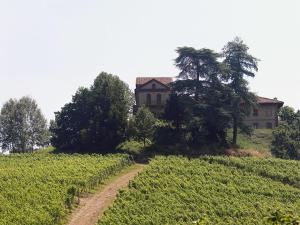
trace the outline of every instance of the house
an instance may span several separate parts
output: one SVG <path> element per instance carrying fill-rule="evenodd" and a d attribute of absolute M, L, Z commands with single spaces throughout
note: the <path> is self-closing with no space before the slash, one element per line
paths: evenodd
<path fill-rule="evenodd" d="M 170 95 L 171 91 L 168 85 L 173 81 L 173 77 L 137 77 L 136 80 L 135 96 L 136 104 L 134 107 L 134 113 L 137 112 L 138 108 L 144 105 L 148 106 L 151 112 L 157 115 L 163 112 L 165 105 Z M 277 98 L 271 99 L 270 98 L 258 97 L 257 101 L 258 103 L 257 107 L 253 108 L 249 116 L 244 119 L 244 123 L 255 128 L 265 128 L 272 129 L 278 125 L 278 113 L 284 102 L 277 100 Z"/>
<path fill-rule="evenodd" d="M 137 110 L 137 109 L 143 105 L 147 105 L 149 107 L 150 111 L 156 114 L 162 113 L 164 109 L 164 106 L 169 98 L 170 93 L 171 91 L 169 86 L 167 85 L 169 84 L 173 81 L 173 77 L 137 77 L 136 80 L 135 96 L 136 104 L 134 107 L 134 114 Z"/>
<path fill-rule="evenodd" d="M 283 106 L 284 102 L 280 101 L 276 98 L 272 99 L 263 97 L 258 97 L 257 101 L 258 103 L 257 107 L 254 108 L 250 111 L 252 111 L 249 116 L 244 119 L 244 123 L 256 129 L 259 128 L 266 128 L 270 129 L 274 128 L 279 125 L 278 124 L 278 113 L 281 107 Z"/>

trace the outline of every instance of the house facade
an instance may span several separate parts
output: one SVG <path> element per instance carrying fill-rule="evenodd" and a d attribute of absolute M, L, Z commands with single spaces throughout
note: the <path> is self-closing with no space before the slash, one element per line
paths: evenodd
<path fill-rule="evenodd" d="M 149 108 L 149 110 L 155 114 L 158 114 L 163 112 L 165 104 L 169 98 L 171 91 L 170 92 L 170 87 L 167 85 L 169 84 L 173 81 L 172 77 L 137 77 L 136 80 L 135 96 L 136 104 L 134 107 L 134 111 L 135 113 L 140 106 L 145 105 Z"/>
<path fill-rule="evenodd" d="M 258 97 L 257 101 L 258 103 L 257 107 L 253 108 L 251 111 L 250 115 L 244 119 L 244 123 L 249 126 L 251 126 L 256 129 L 259 128 L 265 128 L 270 129 L 274 128 L 279 125 L 278 124 L 278 113 L 281 107 L 283 106 L 284 102 L 280 101 L 276 98 L 272 99 L 263 97 Z"/>
<path fill-rule="evenodd" d="M 150 111 L 157 115 L 163 112 L 165 104 L 169 98 L 171 91 L 168 85 L 173 81 L 173 77 L 137 77 L 136 80 L 135 96 L 136 104 L 134 107 L 134 114 L 142 105 L 146 105 Z M 258 97 L 257 101 L 258 103 L 257 107 L 253 108 L 249 116 L 244 119 L 244 123 L 255 128 L 266 128 L 270 129 L 275 128 L 278 124 L 278 113 L 284 102 L 280 101 L 275 98 L 273 99 L 261 97 Z"/>

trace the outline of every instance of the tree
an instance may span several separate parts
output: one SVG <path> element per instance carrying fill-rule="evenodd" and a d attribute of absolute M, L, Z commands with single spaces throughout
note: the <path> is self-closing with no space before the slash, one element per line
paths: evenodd
<path fill-rule="evenodd" d="M 51 142 L 55 147 L 63 149 L 79 149 L 84 151 L 89 150 L 98 150 L 105 151 L 113 149 L 125 138 L 125 131 L 129 114 L 132 106 L 133 96 L 128 86 L 116 76 L 102 72 L 95 78 L 93 85 L 89 88 L 80 88 L 73 97 L 71 102 L 65 105 L 60 112 L 55 112 L 55 122 L 52 123 L 51 130 L 53 134 Z"/>
<path fill-rule="evenodd" d="M 240 38 L 236 38 L 232 41 L 227 43 L 223 49 L 223 55 L 225 58 L 223 62 L 227 68 L 228 78 L 230 79 L 229 86 L 233 90 L 232 103 L 232 109 L 233 131 L 233 135 L 232 144 L 236 146 L 237 138 L 237 133 L 238 127 L 243 127 L 243 119 L 249 112 L 249 108 L 256 103 L 256 99 L 255 95 L 249 92 L 248 83 L 245 79 L 245 77 L 254 77 L 255 73 L 254 72 L 258 70 L 257 64 L 259 60 L 248 53 L 248 47 Z"/>
<path fill-rule="evenodd" d="M 271 150 L 272 154 L 278 157 L 288 159 L 300 159 L 300 111 L 295 112 L 293 108 L 286 106 L 279 111 L 280 122 L 279 126 L 274 129 L 273 134 L 273 138 Z"/>
<path fill-rule="evenodd" d="M 164 114 L 163 112 L 162 118 L 167 120 L 171 122 L 176 128 L 177 133 L 180 129 L 182 124 L 188 121 L 191 115 L 190 109 L 193 102 L 191 98 L 188 97 L 190 96 L 178 95 L 177 93 L 173 92 L 170 96 L 170 97 L 166 104 Z"/>
<path fill-rule="evenodd" d="M 280 117 L 281 121 L 285 122 L 290 125 L 294 122 L 297 116 L 297 114 L 293 108 L 288 106 L 283 106 L 285 107 L 282 107 L 278 115 Z"/>
<path fill-rule="evenodd" d="M 145 148 L 146 140 L 147 138 L 151 138 L 155 130 L 155 125 L 156 119 L 154 115 L 149 110 L 146 106 L 141 106 L 143 107 L 140 107 L 135 117 L 135 123 L 138 134 L 139 137 L 143 140 L 144 146 Z"/>
<path fill-rule="evenodd" d="M 175 60 L 175 64 L 180 70 L 180 74 L 179 72 L 178 78 L 186 80 L 191 79 L 195 82 L 188 82 L 193 85 L 189 88 L 194 89 L 194 97 L 197 102 L 199 99 L 199 92 L 203 82 L 200 82 L 200 78 L 206 78 L 213 74 L 217 74 L 217 71 L 219 71 L 219 64 L 217 58 L 221 56 L 217 53 L 216 53 L 209 49 L 204 48 L 197 50 L 191 47 L 179 47 L 176 51 L 179 55 Z"/>
<path fill-rule="evenodd" d="M 11 151 L 12 152 L 31 152 L 35 147 L 39 147 L 43 146 L 48 143 L 49 137 L 47 126 L 47 122 L 38 106 L 35 100 L 29 97 L 23 97 L 19 100 L 11 99 L 2 106 L 0 117 L 0 141 L 2 149 Z"/>
<path fill-rule="evenodd" d="M 223 65 L 218 60 L 220 55 L 209 49 L 205 49 L 205 48 L 198 50 L 188 47 L 184 47 L 176 49 L 179 56 L 175 59 L 176 65 L 180 71 L 178 77 L 179 79 L 173 85 L 173 91 L 180 96 L 184 96 L 185 102 L 179 103 L 188 108 L 192 115 L 188 120 L 185 126 L 189 131 L 193 137 L 193 144 L 199 144 L 206 142 L 211 143 L 216 142 L 226 146 L 226 131 L 229 126 L 230 121 L 228 104 L 230 95 L 230 89 L 224 84 L 227 79 L 227 75 Z M 167 110 L 169 108 L 175 113 L 173 120 L 178 116 L 183 114 L 181 109 L 180 115 L 174 108 L 182 109 L 175 105 L 175 101 L 168 103 L 174 106 L 167 106 Z"/>

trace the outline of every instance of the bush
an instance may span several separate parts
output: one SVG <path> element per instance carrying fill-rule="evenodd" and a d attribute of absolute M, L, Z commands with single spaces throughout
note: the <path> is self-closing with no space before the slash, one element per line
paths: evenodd
<path fill-rule="evenodd" d="M 299 159 L 300 157 L 300 143 L 295 136 L 295 130 L 289 125 L 284 123 L 279 126 L 273 131 L 273 137 L 272 146 L 271 150 L 272 154 L 278 157 L 288 159 Z"/>
<path fill-rule="evenodd" d="M 272 154 L 278 157 L 289 159 L 300 159 L 300 138 L 299 140 L 300 134 L 300 111 L 295 112 L 293 108 L 287 107 L 283 107 L 280 112 L 279 115 L 281 119 L 281 124 L 273 131 L 273 135 L 272 148 L 271 147 Z"/>
<path fill-rule="evenodd" d="M 146 106 L 143 106 L 139 108 L 137 113 L 135 117 L 135 126 L 137 131 L 137 135 L 139 139 L 139 140 L 143 140 L 144 146 L 146 146 L 146 139 L 152 139 L 155 128 L 156 119 L 154 115 Z"/>
<path fill-rule="evenodd" d="M 128 140 L 124 142 L 123 142 L 117 146 L 117 150 L 119 150 L 126 153 L 133 155 L 137 155 L 143 153 L 144 149 L 144 143 L 139 141 L 133 140 Z M 151 143 L 147 138 L 146 143 L 146 145 L 150 145 Z"/>
<path fill-rule="evenodd" d="M 180 134 L 176 129 L 169 125 L 162 125 L 162 124 L 158 126 L 157 127 L 154 134 L 154 139 L 156 144 L 161 145 L 173 145 L 176 143 L 180 142 L 181 136 L 180 138 Z"/>

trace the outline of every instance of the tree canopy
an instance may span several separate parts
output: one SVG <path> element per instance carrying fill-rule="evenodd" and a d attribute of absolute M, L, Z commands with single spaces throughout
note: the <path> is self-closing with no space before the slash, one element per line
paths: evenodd
<path fill-rule="evenodd" d="M 230 115 L 229 111 L 230 99 L 230 89 L 224 84 L 227 79 L 222 63 L 218 61 L 221 55 L 209 49 L 202 49 L 198 50 L 190 47 L 183 47 L 177 49 L 178 56 L 175 60 L 175 64 L 180 71 L 178 77 L 179 78 L 172 86 L 172 93 L 165 110 L 164 118 L 176 126 L 177 134 L 180 130 L 191 145 L 200 145 L 215 142 L 226 146 L 226 131 L 230 124 Z"/>
<path fill-rule="evenodd" d="M 234 41 L 228 42 L 223 49 L 223 53 L 217 53 L 210 49 L 205 48 L 197 49 L 190 47 L 181 47 L 176 49 L 178 55 L 175 61 L 175 65 L 179 70 L 178 79 L 171 85 L 172 89 L 172 93 L 166 106 L 163 118 L 170 122 L 176 129 L 176 133 L 181 132 L 192 145 L 198 145 L 212 143 L 216 143 L 227 147 L 227 130 L 232 126 L 234 135 L 232 143 L 236 146 L 237 129 L 240 128 L 245 131 L 251 130 L 243 122 L 244 117 L 249 114 L 251 107 L 255 105 L 256 101 L 256 96 L 249 91 L 247 80 L 244 78 L 248 76 L 254 77 L 257 70 L 257 59 L 249 54 L 247 45 L 238 37 Z"/>
<path fill-rule="evenodd" d="M 280 121 L 281 119 L 279 126 L 273 131 L 273 135 L 272 148 L 271 147 L 272 154 L 278 157 L 289 159 L 300 159 L 300 111 L 295 111 L 292 107 L 284 106 L 279 113 Z"/>
<path fill-rule="evenodd" d="M 133 104 L 133 96 L 127 84 L 122 81 L 118 77 L 108 73 L 102 72 L 95 78 L 93 85 L 89 88 L 80 88 L 73 97 L 71 102 L 65 105 L 60 111 L 55 113 L 55 121 L 52 123 L 51 130 L 53 134 L 51 142 L 55 147 L 63 149 L 79 149 L 85 151 L 93 150 L 106 151 L 113 149 L 124 139 L 128 116 Z"/>
<path fill-rule="evenodd" d="M 135 117 L 135 124 L 137 131 L 138 137 L 143 141 L 145 147 L 147 137 L 148 138 L 151 138 L 153 135 L 155 129 L 155 125 L 156 119 L 153 113 L 149 111 L 149 109 L 145 106 L 141 106 L 143 107 L 140 107 Z"/>
<path fill-rule="evenodd" d="M 205 79 L 203 80 L 211 79 L 213 75 L 219 74 L 219 63 L 217 59 L 220 55 L 209 49 L 204 48 L 199 50 L 195 49 L 191 47 L 181 47 L 176 50 L 177 54 L 178 52 L 178 56 L 175 60 L 175 65 L 180 71 L 178 78 L 181 79 L 187 80 L 191 79 L 195 81 L 189 84 L 189 88 L 194 89 L 195 100 L 199 100 L 199 92 L 202 85 L 203 87 L 203 82 L 204 81 L 200 82 L 201 77 Z"/>
<path fill-rule="evenodd" d="M 47 126 L 47 122 L 38 106 L 35 100 L 29 97 L 23 97 L 20 99 L 11 99 L 4 104 L 1 110 L 0 119 L 0 142 L 2 149 L 11 151 L 12 152 L 31 152 L 35 148 L 43 146 L 48 143 L 49 139 L 49 135 Z"/>
<path fill-rule="evenodd" d="M 224 56 L 223 65 L 226 66 L 229 82 L 229 86 L 233 93 L 231 100 L 232 104 L 233 134 L 232 144 L 236 146 L 237 138 L 237 133 L 238 127 L 244 128 L 243 120 L 245 116 L 249 114 L 251 106 L 256 105 L 256 96 L 250 92 L 248 87 L 248 83 L 245 77 L 254 77 L 255 73 L 258 69 L 257 62 L 258 64 L 258 59 L 257 59 L 248 53 L 249 47 L 239 38 L 235 38 L 234 40 L 229 42 L 224 46 L 223 51 L 223 58 Z"/>

